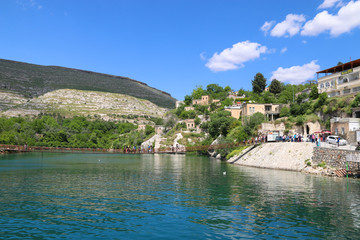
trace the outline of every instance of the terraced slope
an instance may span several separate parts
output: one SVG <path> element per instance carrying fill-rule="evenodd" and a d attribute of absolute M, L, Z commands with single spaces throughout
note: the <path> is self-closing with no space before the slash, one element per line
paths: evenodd
<path fill-rule="evenodd" d="M 169 109 L 159 107 L 147 100 L 137 98 L 122 94 L 68 89 L 62 89 L 46 93 L 41 96 L 32 98 L 30 99 L 11 93 L 0 91 L 0 100 L 2 103 L 0 106 L 0 115 L 10 117 L 14 116 L 35 115 L 42 113 L 59 113 L 64 116 L 70 117 L 75 116 L 98 116 L 105 120 L 120 120 L 125 116 L 132 115 L 162 118 Z"/>

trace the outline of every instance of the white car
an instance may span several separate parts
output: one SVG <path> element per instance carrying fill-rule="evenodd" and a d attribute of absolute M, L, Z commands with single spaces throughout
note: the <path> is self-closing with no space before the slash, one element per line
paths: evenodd
<path fill-rule="evenodd" d="M 326 138 L 326 142 L 330 144 L 337 144 L 337 143 L 339 136 L 333 135 L 331 135 Z M 340 137 L 339 145 L 347 145 L 347 141 L 345 139 L 341 138 Z"/>

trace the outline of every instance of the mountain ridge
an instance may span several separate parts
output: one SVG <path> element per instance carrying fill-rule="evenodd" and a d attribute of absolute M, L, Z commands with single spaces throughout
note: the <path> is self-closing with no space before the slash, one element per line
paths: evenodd
<path fill-rule="evenodd" d="M 176 99 L 166 92 L 149 86 L 145 83 L 126 77 L 73 68 L 49 65 L 47 66 L 4 59 L 0 59 L 0 89 L 7 90 L 21 94 L 27 97 L 36 97 L 55 90 L 62 89 L 68 89 L 85 90 L 105 92 L 125 94 L 134 97 L 148 100 L 161 107 L 170 108 L 174 108 Z"/>

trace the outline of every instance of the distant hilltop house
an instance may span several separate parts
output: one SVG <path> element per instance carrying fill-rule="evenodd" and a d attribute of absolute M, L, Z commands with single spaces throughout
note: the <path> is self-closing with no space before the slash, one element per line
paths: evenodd
<path fill-rule="evenodd" d="M 307 88 L 303 90 L 302 91 L 295 94 L 295 97 L 299 97 L 298 96 L 305 93 L 306 94 L 310 94 L 311 90 L 311 88 Z"/>
<path fill-rule="evenodd" d="M 187 119 L 184 121 L 186 125 L 188 131 L 195 131 L 196 133 L 200 133 L 202 132 L 200 127 L 198 124 L 198 127 L 195 123 L 195 120 L 193 119 Z"/>
<path fill-rule="evenodd" d="M 184 105 L 184 101 L 176 101 L 175 106 L 176 104 L 176 108 L 179 108 L 183 103 Z"/>
<path fill-rule="evenodd" d="M 356 94 L 360 92 L 360 80 L 359 76 L 360 70 L 360 59 L 352 61 L 336 66 L 317 72 L 318 82 L 318 89 L 319 93 L 327 93 L 329 97 L 340 96 L 352 94 Z M 325 76 L 319 78 L 319 74 L 325 74 Z"/>
<path fill-rule="evenodd" d="M 202 99 L 194 99 L 192 102 L 193 105 L 209 105 L 210 99 L 211 98 L 207 95 L 205 95 L 200 98 Z"/>
<path fill-rule="evenodd" d="M 238 90 L 237 92 L 230 92 L 227 97 L 228 98 L 230 98 L 234 100 L 239 98 L 238 94 Z"/>

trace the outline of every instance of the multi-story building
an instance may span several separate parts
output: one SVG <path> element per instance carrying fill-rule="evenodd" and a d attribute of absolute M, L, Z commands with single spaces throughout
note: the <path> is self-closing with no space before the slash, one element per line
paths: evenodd
<path fill-rule="evenodd" d="M 319 93 L 326 92 L 329 97 L 339 96 L 351 94 L 356 94 L 360 92 L 360 59 L 356 59 L 358 60 L 351 61 L 344 64 L 335 66 L 319 72 L 317 72 L 318 80 L 318 89 Z M 319 74 L 324 74 L 326 75 L 319 78 Z"/>
<path fill-rule="evenodd" d="M 265 115 L 267 119 L 271 121 L 275 120 L 280 117 L 280 111 L 283 106 L 288 106 L 285 104 L 264 104 L 250 103 L 246 103 L 242 105 L 241 112 L 241 117 L 243 118 L 249 116 L 250 116 L 255 113 L 259 112 Z"/>

